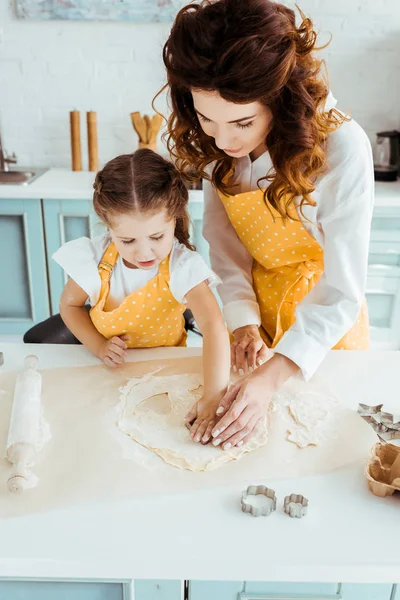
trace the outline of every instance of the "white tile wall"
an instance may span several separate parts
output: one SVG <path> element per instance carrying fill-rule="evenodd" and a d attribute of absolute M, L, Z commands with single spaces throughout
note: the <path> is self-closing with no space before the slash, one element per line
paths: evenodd
<path fill-rule="evenodd" d="M 136 110 L 149 113 L 152 97 L 165 80 L 160 50 L 169 30 L 169 25 L 151 24 L 141 26 L 131 23 L 61 22 L 20 21 L 15 18 L 11 0 L 0 0 L 0 112 L 5 146 L 9 152 L 16 151 L 20 164 L 44 166 L 70 166 L 70 153 L 68 112 L 75 108 L 82 111 L 94 110 L 98 111 L 100 161 L 104 162 L 119 153 L 134 150 L 137 140 L 130 123 L 129 112 Z M 332 44 L 324 52 L 330 73 L 332 90 L 338 99 L 340 108 L 349 110 L 373 138 L 377 130 L 400 127 L 400 0 L 298 0 L 305 13 L 312 17 L 321 33 L 321 42 L 327 41 L 329 31 L 333 36 Z M 83 134 L 83 155 L 86 162 L 85 138 Z M 164 101 L 158 105 L 164 110 Z"/>

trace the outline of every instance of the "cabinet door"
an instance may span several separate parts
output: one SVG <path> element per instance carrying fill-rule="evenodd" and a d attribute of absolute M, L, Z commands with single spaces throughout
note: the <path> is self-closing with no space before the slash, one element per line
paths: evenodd
<path fill-rule="evenodd" d="M 41 321 L 49 316 L 49 296 L 48 291 L 41 204 L 39 199 L 0 199 L 0 279 L 1 283 L 0 304 L 0 334 L 23 334 L 36 323 Z"/>
<path fill-rule="evenodd" d="M 302 582 L 256 582 L 246 581 L 242 582 L 190 581 L 190 589 L 189 600 L 297 600 L 337 600 L 394 600 L 397 586 L 390 584 L 350 584 Z"/>
<path fill-rule="evenodd" d="M 27 581 L 0 581 L 0 600 L 104 600 L 127 600 L 123 583 L 83 582 L 49 582 Z"/>
<path fill-rule="evenodd" d="M 61 268 L 52 258 L 53 253 L 63 244 L 74 239 L 81 237 L 91 237 L 95 235 L 99 235 L 104 229 L 98 217 L 93 211 L 92 202 L 87 200 L 58 200 L 48 199 L 43 201 L 47 259 L 49 278 L 51 309 L 52 314 L 57 314 L 59 311 L 59 302 L 62 291 L 67 279 L 65 273 Z"/>

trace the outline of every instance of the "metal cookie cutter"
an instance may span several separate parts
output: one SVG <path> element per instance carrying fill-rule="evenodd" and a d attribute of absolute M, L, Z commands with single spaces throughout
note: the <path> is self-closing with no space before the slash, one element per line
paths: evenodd
<path fill-rule="evenodd" d="M 291 494 L 285 497 L 284 502 L 284 512 L 293 518 L 301 518 L 307 514 L 308 506 L 308 499 L 301 495 L 297 494 Z"/>
<path fill-rule="evenodd" d="M 242 511 L 250 514 L 255 517 L 264 516 L 269 516 L 272 512 L 276 510 L 276 498 L 275 491 L 262 485 L 257 486 L 251 485 L 242 494 L 241 501 Z M 259 497 L 257 503 L 253 502 L 251 497 L 255 498 Z"/>
<path fill-rule="evenodd" d="M 386 443 L 394 439 L 400 439 L 400 421 L 394 422 L 393 414 L 382 411 L 383 404 L 372 406 L 360 403 L 358 407 L 358 412 L 365 421 L 371 425 L 371 426 L 377 434 L 380 440 Z"/>

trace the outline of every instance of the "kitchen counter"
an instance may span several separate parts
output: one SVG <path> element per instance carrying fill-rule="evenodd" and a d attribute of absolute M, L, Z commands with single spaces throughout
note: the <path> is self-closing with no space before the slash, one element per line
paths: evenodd
<path fill-rule="evenodd" d="M 27 199 L 31 198 L 63 200 L 91 200 L 93 196 L 93 185 L 95 177 L 95 173 L 86 171 L 74 172 L 67 169 L 55 169 L 49 170 L 34 181 L 29 185 L 0 185 L 0 198 L 12 198 Z M 202 201 L 202 190 L 190 190 L 190 200 L 193 202 Z"/>
<path fill-rule="evenodd" d="M 12 198 L 27 199 L 31 198 L 65 200 L 79 199 L 86 200 L 92 199 L 93 193 L 93 184 L 95 176 L 94 172 L 73 172 L 67 169 L 51 169 L 27 186 L 11 185 L 0 185 L 0 198 Z M 393 182 L 376 182 L 375 187 L 376 191 L 375 196 L 375 206 L 380 207 L 400 207 L 400 180 Z M 190 202 L 202 202 L 203 192 L 200 190 L 190 190 Z"/>
<path fill-rule="evenodd" d="M 348 467 L 323 475 L 298 479 L 257 482 L 267 484 L 275 489 L 278 497 L 278 511 L 269 518 L 253 519 L 240 511 L 240 493 L 245 486 L 234 486 L 187 494 L 164 494 L 143 496 L 111 504 L 100 504 L 9 519 L 0 519 L 0 577 L 113 579 L 148 578 L 229 580 L 394 582 L 400 579 L 400 494 L 386 499 L 375 497 L 368 489 L 363 474 L 364 463 L 354 463 Z M 349 406 L 356 409 L 358 401 L 371 404 L 384 403 L 387 410 L 399 412 L 398 377 L 400 370 L 400 352 L 372 352 L 330 352 L 319 370 L 333 391 Z M 82 346 L 60 346 L 3 344 L 0 349 L 4 353 L 5 363 L 0 369 L 0 388 L 2 371 L 20 368 L 25 355 L 33 352 L 38 354 L 41 368 L 99 364 Z M 282 514 L 281 505 L 284 496 L 292 492 L 304 494 L 310 501 L 309 514 L 303 520 L 293 520 Z M 201 351 L 195 348 L 130 351 L 129 361 L 196 355 Z"/>

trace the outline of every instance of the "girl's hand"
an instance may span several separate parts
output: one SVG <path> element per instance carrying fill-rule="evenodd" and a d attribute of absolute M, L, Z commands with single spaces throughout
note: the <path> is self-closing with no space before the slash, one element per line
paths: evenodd
<path fill-rule="evenodd" d="M 212 400 L 208 400 L 203 397 L 197 402 L 194 405 L 185 418 L 185 425 L 190 431 L 190 435 L 193 441 L 207 444 L 212 438 L 211 433 L 217 421 L 216 415 L 216 411 L 219 405 L 219 401 Z"/>
<path fill-rule="evenodd" d="M 115 336 L 110 339 L 106 340 L 102 344 L 98 353 L 98 357 L 109 367 L 114 367 L 121 366 L 125 362 L 127 354 L 127 345 L 125 342 L 123 337 L 119 337 Z"/>
<path fill-rule="evenodd" d="M 236 329 L 233 333 L 234 341 L 231 345 L 231 365 L 234 371 L 239 373 L 239 375 L 243 375 L 248 372 L 251 372 L 264 363 L 273 356 L 272 350 L 268 348 L 259 333 L 259 328 L 255 325 L 249 325 Z"/>
<path fill-rule="evenodd" d="M 298 371 L 298 366 L 284 355 L 276 354 L 266 364 L 250 375 L 234 384 L 223 397 L 216 412 L 217 417 L 221 417 L 212 432 L 214 446 L 222 445 L 223 450 L 235 446 L 241 446 L 249 441 L 254 435 L 258 426 L 266 416 L 268 407 L 272 396 L 287 379 Z"/>

